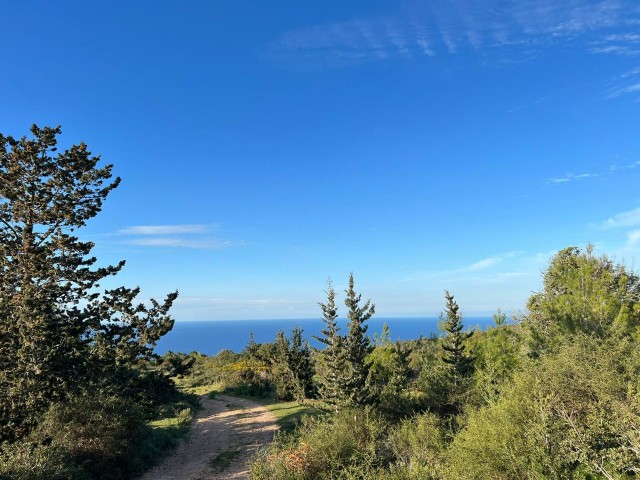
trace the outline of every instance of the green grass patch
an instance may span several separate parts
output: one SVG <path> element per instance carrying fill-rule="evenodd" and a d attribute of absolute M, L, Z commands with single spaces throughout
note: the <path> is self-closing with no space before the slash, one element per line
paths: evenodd
<path fill-rule="evenodd" d="M 216 470 L 222 471 L 229 467 L 235 458 L 241 453 L 242 449 L 241 447 L 233 447 L 228 450 L 219 454 L 211 459 L 209 462 L 209 465 Z"/>
<path fill-rule="evenodd" d="M 294 430 L 300 423 L 303 416 L 317 416 L 323 414 L 324 412 L 318 408 L 316 408 L 312 405 L 301 405 L 295 401 L 289 402 L 275 403 L 264 405 L 276 418 L 281 431 L 288 432 Z"/>

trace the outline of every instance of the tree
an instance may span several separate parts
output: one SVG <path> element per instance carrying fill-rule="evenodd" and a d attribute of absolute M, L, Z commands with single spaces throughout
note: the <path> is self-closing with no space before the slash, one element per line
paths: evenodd
<path fill-rule="evenodd" d="M 313 378 L 314 372 L 311 360 L 311 350 L 307 341 L 303 341 L 302 335 L 303 331 L 300 327 L 295 327 L 291 333 L 291 345 L 288 354 L 288 359 L 289 367 L 293 374 L 294 382 L 294 394 L 297 400 L 300 401 L 309 398 L 313 395 Z"/>
<path fill-rule="evenodd" d="M 589 245 L 585 250 L 575 247 L 566 248 L 558 252 L 551 260 L 548 268 L 544 274 L 544 283 L 543 290 L 531 296 L 527 305 L 529 312 L 525 322 L 531 337 L 531 353 L 537 355 L 546 349 L 555 348 L 565 337 L 583 333 L 603 338 L 610 335 L 623 336 L 640 336 L 640 278 L 623 265 L 616 264 L 606 256 L 596 256 L 593 251 L 593 246 Z"/>
<path fill-rule="evenodd" d="M 450 366 L 451 377 L 455 385 L 459 384 L 461 379 L 468 376 L 472 373 L 474 358 L 469 354 L 465 352 L 466 348 L 465 342 L 473 335 L 474 331 L 463 332 L 463 325 L 461 316 L 459 312 L 459 307 L 453 296 L 447 291 L 445 291 L 445 296 L 447 303 L 445 312 L 441 316 L 446 334 L 442 344 L 443 351 L 442 360 Z"/>
<path fill-rule="evenodd" d="M 276 336 L 275 345 L 273 351 L 273 355 L 271 359 L 271 373 L 275 389 L 276 400 L 289 400 L 293 398 L 294 378 L 293 373 L 289 366 L 289 357 L 290 343 L 283 331 L 277 331 Z"/>
<path fill-rule="evenodd" d="M 369 399 L 366 387 L 366 383 L 370 367 L 369 356 L 374 349 L 367 334 L 368 325 L 366 323 L 375 313 L 375 307 L 369 299 L 361 306 L 361 294 L 356 294 L 354 287 L 354 276 L 350 273 L 349 286 L 346 292 L 345 304 L 348 309 L 348 332 L 344 340 L 344 350 L 346 362 L 346 366 L 338 383 L 349 405 L 362 405 L 367 403 Z"/>
<path fill-rule="evenodd" d="M 118 273 L 124 266 L 124 260 L 117 265 L 95 268 L 96 258 L 89 255 L 94 243 L 81 241 L 74 233 L 100 212 L 105 199 L 120 183 L 119 177 L 112 180 L 112 164 L 98 168 L 99 157 L 93 156 L 85 144 L 81 143 L 61 152 L 57 152 L 57 138 L 62 129 L 32 125 L 32 138 L 23 137 L 18 139 L 0 134 L 0 439 L 14 438 L 25 434 L 44 410 L 54 401 L 63 400 L 69 393 L 82 387 L 107 363 L 131 366 L 142 357 L 149 357 L 156 341 L 172 327 L 173 321 L 167 313 L 178 292 L 169 295 L 163 303 L 152 301 L 152 307 L 132 306 L 139 289 L 118 288 L 100 295 L 98 281 Z"/>
<path fill-rule="evenodd" d="M 405 395 L 410 376 L 410 371 L 408 361 L 408 351 L 399 342 L 391 343 L 391 333 L 387 323 L 383 323 L 383 333 L 375 338 L 375 346 L 368 358 L 370 363 L 369 376 L 367 380 L 367 388 L 374 401 L 381 410 L 388 414 L 406 415 L 408 407 Z"/>
<path fill-rule="evenodd" d="M 318 371 L 320 382 L 319 392 L 322 399 L 328 403 L 333 404 L 341 403 L 343 399 L 340 398 L 340 389 L 338 384 L 345 366 L 345 362 L 344 351 L 342 347 L 343 338 L 339 335 L 339 327 L 337 323 L 338 314 L 337 307 L 335 303 L 335 291 L 330 280 L 328 281 L 327 298 L 327 302 L 323 303 L 319 302 L 322 312 L 322 320 L 324 323 L 324 328 L 321 332 L 323 336 L 314 336 L 315 339 L 325 345 L 324 349 L 318 351 L 320 367 Z"/>

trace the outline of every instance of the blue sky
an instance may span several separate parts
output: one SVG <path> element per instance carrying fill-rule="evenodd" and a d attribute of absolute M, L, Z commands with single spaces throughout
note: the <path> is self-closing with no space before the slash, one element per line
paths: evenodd
<path fill-rule="evenodd" d="M 522 309 L 530 293 L 540 288 L 541 274 L 554 251 L 567 246 L 594 243 L 597 250 L 633 265 L 640 254 L 640 4 L 632 0 L 513 0 L 264 2 L 235 0 L 168 2 L 7 2 L 1 31 L 0 133 L 22 136 L 32 123 L 63 126 L 62 146 L 84 141 L 124 180 L 83 234 L 97 243 L 95 253 L 103 263 L 128 260 L 117 284 L 141 285 L 145 299 L 180 290 L 174 313 L 177 320 L 316 317 L 328 276 L 340 290 L 354 271 L 358 290 L 375 301 L 379 316 L 434 316 L 444 307 L 443 289 L 453 292 L 467 316 Z"/>

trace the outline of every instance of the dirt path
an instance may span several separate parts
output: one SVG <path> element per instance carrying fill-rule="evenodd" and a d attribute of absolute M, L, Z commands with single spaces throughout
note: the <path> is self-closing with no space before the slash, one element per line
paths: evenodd
<path fill-rule="evenodd" d="M 248 400 L 220 395 L 214 400 L 205 396 L 201 398 L 202 407 L 195 418 L 187 441 L 179 445 L 174 453 L 143 476 L 141 480 L 230 480 L 249 479 L 248 463 L 252 455 L 257 448 L 271 441 L 277 429 L 275 417 L 262 406 Z"/>

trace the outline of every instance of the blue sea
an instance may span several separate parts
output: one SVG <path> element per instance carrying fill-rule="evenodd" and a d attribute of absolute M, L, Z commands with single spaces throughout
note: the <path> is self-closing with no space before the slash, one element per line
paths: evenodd
<path fill-rule="evenodd" d="M 160 340 L 155 350 L 159 355 L 170 351 L 188 353 L 194 351 L 213 356 L 225 348 L 239 353 L 247 345 L 251 331 L 257 343 L 273 342 L 278 331 L 282 330 L 289 336 L 292 329 L 297 326 L 303 329 L 303 335 L 315 348 L 322 345 L 312 337 L 319 334 L 325 324 L 319 319 L 281 320 L 182 321 L 176 321 L 172 331 Z M 416 318 L 374 318 L 368 321 L 368 333 L 371 338 L 382 331 L 383 324 L 388 323 L 392 341 L 417 339 L 421 336 L 441 335 L 438 326 L 439 319 L 434 317 Z M 483 329 L 493 324 L 492 317 L 464 317 L 463 322 L 466 327 Z M 346 332 L 346 319 L 338 319 L 342 334 Z"/>

